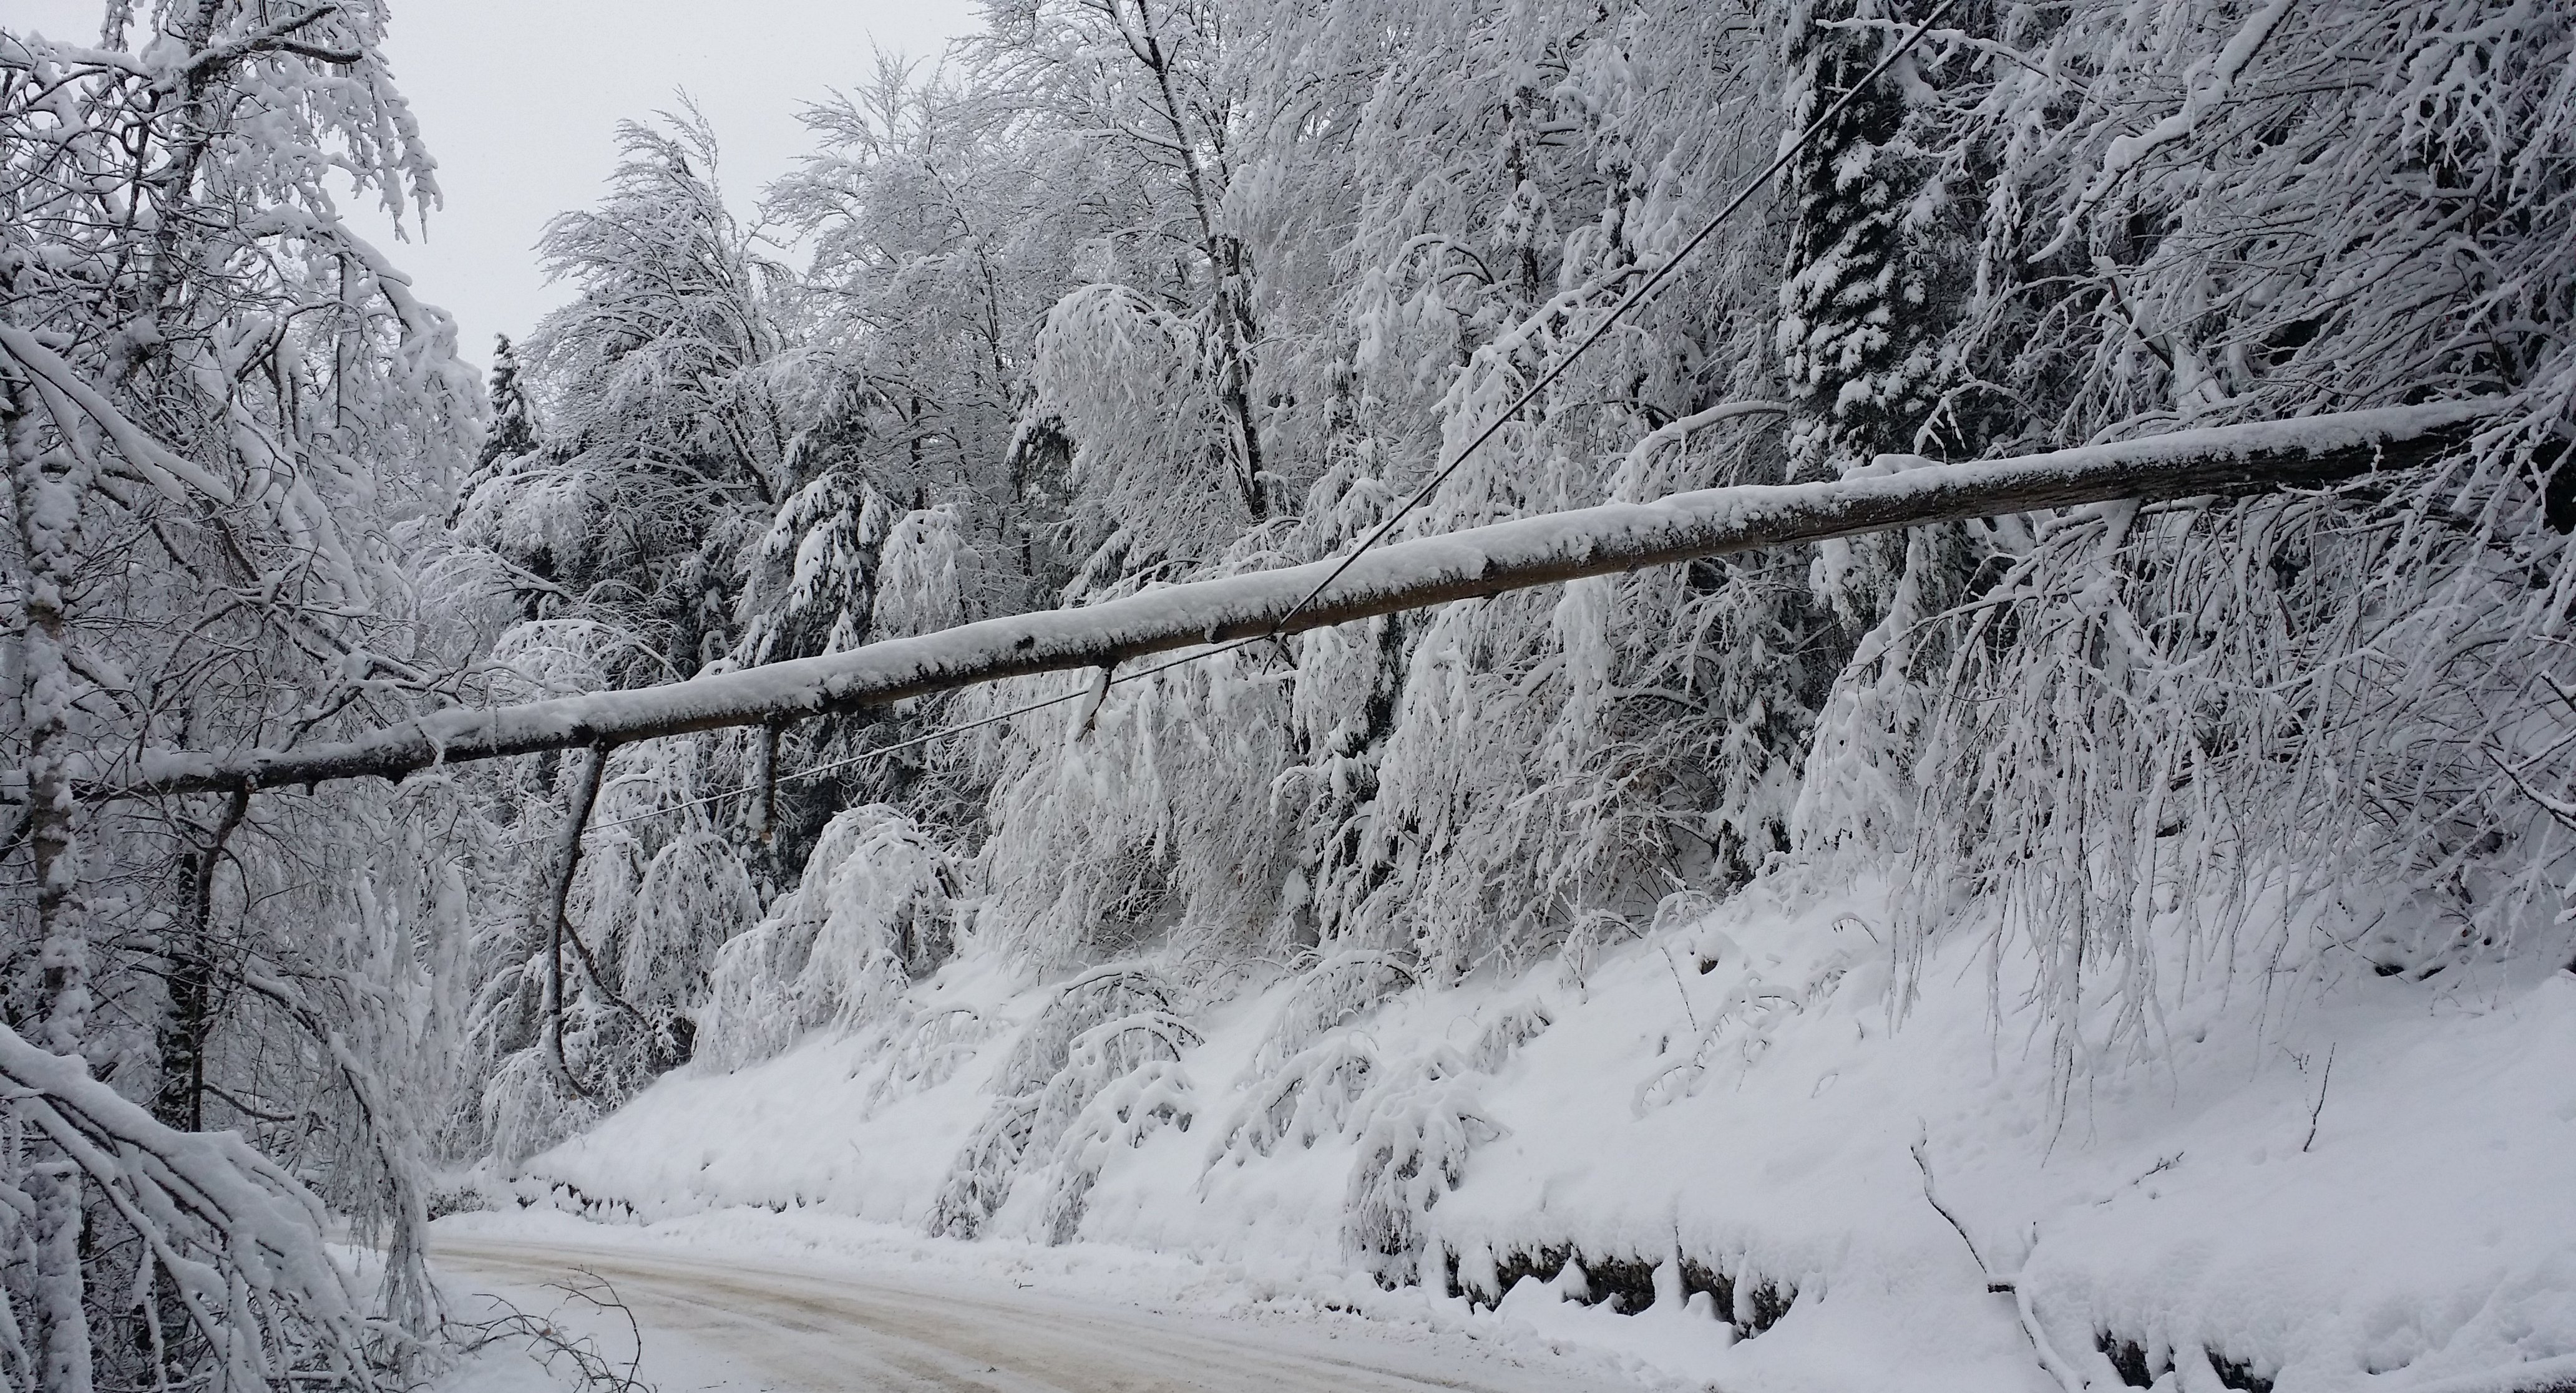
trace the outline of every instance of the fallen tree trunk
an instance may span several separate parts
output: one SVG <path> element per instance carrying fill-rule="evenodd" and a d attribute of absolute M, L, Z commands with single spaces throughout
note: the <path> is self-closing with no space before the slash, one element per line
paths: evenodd
<path fill-rule="evenodd" d="M 2330 484 L 2372 472 L 2419 466 L 2455 448 L 2507 403 L 2491 398 L 2169 433 L 2144 440 L 1947 466 L 1913 457 L 1883 457 L 1864 475 L 1830 482 L 1701 490 L 1645 504 L 1613 504 L 1549 514 L 1382 546 L 1359 557 L 1311 604 L 1300 603 L 1332 574 L 1336 561 L 1181 584 L 1086 607 L 1012 615 L 848 651 L 668 684 L 484 709 L 449 709 L 347 742 L 233 753 L 150 751 L 86 781 L 92 796 L 131 796 L 262 788 L 365 776 L 397 778 L 434 765 L 815 717 L 1023 675 L 1113 666 L 1156 653 L 1276 632 L 1295 633 L 1392 612 L 1717 554 L 1971 518 L 2121 499 L 2154 500 Z"/>

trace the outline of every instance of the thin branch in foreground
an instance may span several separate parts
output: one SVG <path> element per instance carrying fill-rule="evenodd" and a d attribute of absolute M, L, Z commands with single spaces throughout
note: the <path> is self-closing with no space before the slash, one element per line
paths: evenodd
<path fill-rule="evenodd" d="M 565 1293 L 567 1304 L 576 1300 L 623 1317 L 629 1328 L 632 1352 L 621 1367 L 602 1350 L 596 1336 L 569 1334 L 550 1314 L 542 1316 L 525 1311 L 492 1292 L 477 1293 L 503 1310 L 502 1315 L 485 1322 L 450 1322 L 450 1330 L 468 1332 L 459 1343 L 460 1352 L 469 1355 L 499 1344 L 524 1342 L 531 1357 L 552 1374 L 563 1361 L 571 1365 L 573 1379 L 583 1393 L 658 1393 L 654 1385 L 639 1379 L 642 1344 L 639 1321 L 608 1279 L 586 1266 L 574 1269 L 581 1280 L 551 1283 L 548 1288 Z"/>

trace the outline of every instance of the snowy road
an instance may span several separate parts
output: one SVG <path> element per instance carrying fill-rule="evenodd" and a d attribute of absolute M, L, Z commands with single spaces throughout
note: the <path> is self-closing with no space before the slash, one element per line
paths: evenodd
<path fill-rule="evenodd" d="M 1464 1337 L 1335 1321 L 1263 1320 L 1201 1314 L 1171 1315 L 951 1279 L 839 1274 L 813 1269 L 614 1248 L 587 1248 L 475 1238 L 441 1240 L 435 1262 L 452 1291 L 495 1292 L 528 1311 L 550 1311 L 561 1298 L 546 1288 L 585 1269 L 611 1281 L 644 1332 L 641 1377 L 664 1393 L 844 1390 L 992 1390 L 996 1393 L 1179 1393 L 1179 1389 L 1277 1393 L 1419 1393 L 1433 1389 L 1513 1393 L 1634 1393 L 1635 1385 L 1606 1382 L 1559 1365 L 1515 1359 Z M 604 1345 L 622 1358 L 626 1346 L 623 1322 L 597 1321 Z"/>

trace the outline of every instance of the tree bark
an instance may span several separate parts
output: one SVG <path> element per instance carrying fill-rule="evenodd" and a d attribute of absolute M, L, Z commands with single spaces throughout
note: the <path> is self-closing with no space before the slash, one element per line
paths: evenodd
<path fill-rule="evenodd" d="M 776 835 L 776 774 L 779 730 L 775 723 L 764 722 L 753 736 L 753 778 L 746 830 L 751 862 L 755 869 L 763 902 L 767 902 L 774 879 L 779 841 Z"/>
<path fill-rule="evenodd" d="M 96 796 L 140 796 L 402 775 L 446 763 L 811 718 L 1018 676 L 1123 665 L 1140 657 L 1204 644 L 1326 627 L 1391 612 L 1717 554 L 2117 499 L 2152 500 L 2318 486 L 2424 464 L 2456 448 L 2506 401 L 2492 398 L 2177 432 L 2133 442 L 1955 465 L 1884 455 L 1874 470 L 1843 480 L 1697 491 L 1646 504 L 1616 504 L 1549 514 L 1383 546 L 1356 559 L 1308 604 L 1339 563 L 1332 561 L 1172 586 L 1083 608 L 1021 614 L 830 654 L 654 687 L 484 709 L 451 709 L 341 744 L 236 753 L 153 751 L 125 770 L 102 770 L 84 786 Z"/>
<path fill-rule="evenodd" d="M 0 377 L 0 433 L 25 563 L 21 586 L 19 713 L 26 739 L 27 825 L 36 871 L 38 1044 L 57 1054 L 77 1056 L 88 1032 L 90 943 L 80 884 L 69 718 L 75 680 L 68 663 L 66 598 L 76 579 L 78 520 L 87 483 L 86 462 L 59 442 L 45 446 L 34 382 L 13 373 Z M 94 1378 L 83 1259 L 84 1193 L 78 1166 L 57 1154 L 39 1156 L 29 1177 L 38 1300 L 33 1314 L 41 1342 L 41 1383 L 48 1393 L 89 1393 Z"/>
<path fill-rule="evenodd" d="M 578 1096 L 588 1098 L 591 1091 L 573 1074 L 564 1050 L 564 941 L 567 930 L 567 901 L 577 870 L 585 830 L 600 784 L 609 745 L 593 744 L 569 784 L 566 817 L 549 869 L 550 877 L 540 901 L 545 956 L 544 1011 L 542 1039 L 547 1059 L 564 1083 Z"/>
<path fill-rule="evenodd" d="M 205 1084 L 204 1051 L 214 1003 L 215 958 L 210 940 L 215 881 L 229 838 L 247 817 L 249 791 L 236 789 L 204 843 L 189 850 L 179 861 L 183 898 L 174 940 L 165 951 L 168 1005 L 159 1034 L 160 1078 L 154 1105 L 155 1116 L 167 1126 L 186 1131 L 202 1131 Z"/>
<path fill-rule="evenodd" d="M 90 942 L 80 887 L 80 860 L 74 825 L 76 799 L 71 714 L 78 681 L 70 667 L 68 597 L 77 582 L 79 523 L 93 471 L 84 451 L 72 449 L 66 439 L 44 442 L 39 389 L 31 379 L 11 373 L 0 377 L 0 431 L 22 548 L 19 715 L 25 735 L 28 825 L 37 882 L 39 1042 L 58 1053 L 77 1053 L 88 1031 Z"/>

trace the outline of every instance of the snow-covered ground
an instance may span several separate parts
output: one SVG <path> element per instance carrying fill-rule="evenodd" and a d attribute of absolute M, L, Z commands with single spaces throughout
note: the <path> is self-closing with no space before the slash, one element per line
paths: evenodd
<path fill-rule="evenodd" d="M 516 1237 L 498 1238 L 485 1233 L 443 1232 L 435 1262 L 455 1306 L 468 1313 L 496 1301 L 543 1319 L 561 1338 L 586 1342 L 603 1367 L 662 1393 L 778 1393 L 974 1389 L 1011 1393 L 1153 1393 L 1194 1389 L 1279 1393 L 1620 1393 L 1632 1386 L 1534 1340 L 1496 1341 L 1336 1314 L 1212 1313 L 1187 1307 L 1143 1310 L 1115 1264 L 1095 1270 L 1105 1290 L 934 1269 L 885 1256 L 790 1254 L 701 1234 L 684 1246 L 634 1232 L 564 1232 L 565 1226 L 522 1226 Z M 557 1393 L 574 1365 L 557 1347 L 522 1340 L 498 1342 L 450 1376 L 443 1393 Z"/>
<path fill-rule="evenodd" d="M 971 953 L 913 992 L 905 1027 L 823 1038 L 731 1074 L 683 1070 L 498 1188 L 539 1206 L 650 1227 L 632 1240 L 816 1253 L 1217 1310 L 1344 1308 L 1436 1329 L 1582 1348 L 1649 1382 L 1681 1380 L 1747 1393 L 1800 1389 L 2274 1388 L 2275 1393 L 2470 1393 L 2576 1386 L 2576 974 L 2396 971 L 2322 929 L 2240 937 L 2235 971 L 2172 963 L 2154 1048 L 2063 1075 L 2008 952 L 1997 975 L 1973 933 L 1939 941 L 1900 1020 L 1886 889 L 1865 879 L 1832 892 L 1759 890 L 1649 939 L 1437 990 L 1402 989 L 1346 1019 L 1317 1007 L 1316 973 L 1192 1008 L 1179 1062 L 1100 1093 L 1051 1150 L 999 1172 L 1008 1188 L 972 1243 L 923 1237 L 970 1139 L 987 1134 L 1007 1056 L 1055 995 Z M 1384 1291 L 1349 1248 L 1388 1197 L 1413 1197 L 1428 1284 Z M 570 1222 L 533 1212 L 446 1220 L 447 1226 Z"/>

